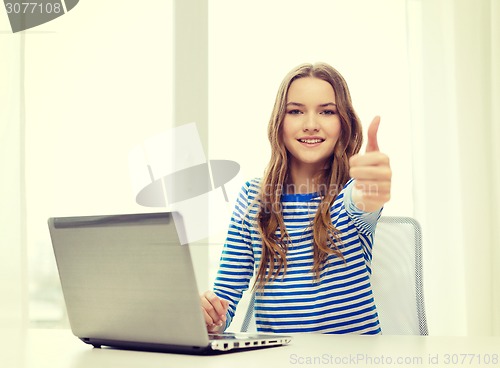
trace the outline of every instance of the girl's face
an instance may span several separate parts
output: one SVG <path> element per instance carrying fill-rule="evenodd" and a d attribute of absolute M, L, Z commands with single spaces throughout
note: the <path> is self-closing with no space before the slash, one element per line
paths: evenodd
<path fill-rule="evenodd" d="M 282 129 L 282 138 L 286 148 L 290 154 L 291 168 L 297 168 L 307 164 L 309 168 L 322 169 L 330 158 L 340 134 L 340 120 L 337 110 L 334 90 L 328 82 L 314 77 L 305 77 L 294 80 L 289 88 L 286 104 L 286 112 Z"/>

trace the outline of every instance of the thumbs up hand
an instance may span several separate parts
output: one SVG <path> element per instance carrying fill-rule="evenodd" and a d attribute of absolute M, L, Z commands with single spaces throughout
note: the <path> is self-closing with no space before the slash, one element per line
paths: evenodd
<path fill-rule="evenodd" d="M 391 181 L 392 173 L 388 156 L 380 152 L 378 147 L 377 136 L 378 129 L 380 122 L 380 117 L 376 116 L 372 121 L 368 130 L 368 141 L 365 154 L 359 154 L 353 155 L 350 159 L 350 176 L 355 179 L 352 194 L 352 199 L 357 208 L 366 212 L 373 212 L 379 210 L 390 199 Z"/>

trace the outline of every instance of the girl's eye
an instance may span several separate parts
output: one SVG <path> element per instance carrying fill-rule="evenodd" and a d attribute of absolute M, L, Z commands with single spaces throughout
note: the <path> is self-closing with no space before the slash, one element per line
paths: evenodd
<path fill-rule="evenodd" d="M 286 113 L 294 115 L 295 114 L 300 114 L 301 112 L 301 111 L 297 109 L 292 109 L 294 110 L 290 110 Z"/>
<path fill-rule="evenodd" d="M 336 111 L 334 110 L 325 110 L 321 112 L 321 114 L 328 115 L 335 115 L 336 113 Z"/>

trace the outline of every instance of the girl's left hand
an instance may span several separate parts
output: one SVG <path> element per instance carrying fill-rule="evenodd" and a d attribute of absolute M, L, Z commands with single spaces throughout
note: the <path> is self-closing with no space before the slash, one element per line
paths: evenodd
<path fill-rule="evenodd" d="M 392 173 L 388 156 L 380 152 L 377 140 L 377 134 L 380 121 L 380 117 L 376 116 L 371 123 L 368 132 L 368 141 L 365 154 L 359 154 L 353 155 L 350 159 L 350 176 L 355 179 L 354 186 L 352 193 L 352 199 L 357 208 L 366 212 L 373 212 L 379 210 L 390 198 Z"/>

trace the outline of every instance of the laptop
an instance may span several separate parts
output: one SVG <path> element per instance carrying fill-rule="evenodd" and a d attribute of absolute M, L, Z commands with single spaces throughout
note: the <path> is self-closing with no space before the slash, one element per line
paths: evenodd
<path fill-rule="evenodd" d="M 178 234 L 184 234 L 181 215 L 177 212 L 50 218 L 48 224 L 69 320 L 73 334 L 84 342 L 95 347 L 105 346 L 130 349 L 195 354 L 204 354 L 283 345 L 291 342 L 291 337 L 277 334 L 239 333 L 208 334 L 201 308 L 200 299 L 188 244 L 181 244 Z"/>

